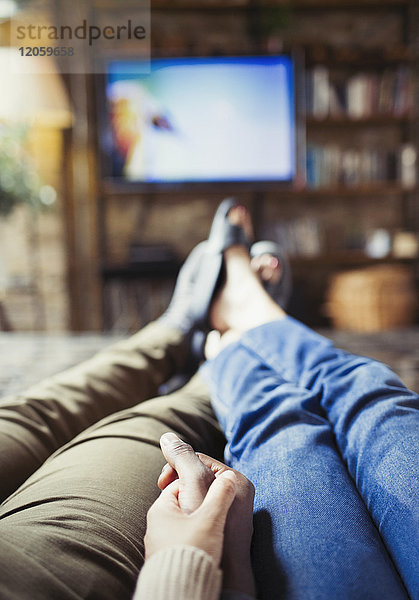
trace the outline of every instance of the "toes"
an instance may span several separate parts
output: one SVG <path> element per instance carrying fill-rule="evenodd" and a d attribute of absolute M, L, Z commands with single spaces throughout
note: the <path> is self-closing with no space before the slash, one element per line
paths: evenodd
<path fill-rule="evenodd" d="M 280 262 L 277 258 L 269 254 L 265 254 L 263 255 L 254 257 L 251 261 L 251 266 L 255 273 L 259 276 L 262 281 L 268 283 L 276 283 L 280 281 L 282 271 Z"/>
<path fill-rule="evenodd" d="M 230 223 L 234 225 L 241 226 L 249 240 L 252 240 L 254 237 L 253 227 L 250 214 L 248 210 L 242 205 L 238 205 L 231 208 L 228 214 L 228 218 Z"/>

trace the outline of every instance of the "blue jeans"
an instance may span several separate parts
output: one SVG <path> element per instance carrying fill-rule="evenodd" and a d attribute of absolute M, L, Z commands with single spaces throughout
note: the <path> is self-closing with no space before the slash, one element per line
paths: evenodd
<path fill-rule="evenodd" d="M 417 501 L 417 434 L 419 397 L 406 389 L 396 375 L 383 364 L 336 349 L 331 342 L 289 317 L 251 330 L 202 367 L 201 374 L 210 386 L 215 411 L 227 438 L 225 458 L 230 465 L 245 474 L 256 487 L 254 526 L 253 557 L 259 597 L 265 599 L 310 600 L 314 599 L 391 600 L 418 598 L 418 524 L 414 512 Z"/>

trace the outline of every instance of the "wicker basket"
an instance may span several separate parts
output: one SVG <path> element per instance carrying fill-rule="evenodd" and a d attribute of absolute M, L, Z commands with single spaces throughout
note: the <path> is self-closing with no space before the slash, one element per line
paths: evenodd
<path fill-rule="evenodd" d="M 401 265 L 384 265 L 335 274 L 332 278 L 328 293 L 327 305 L 328 313 L 336 329 L 341 329 L 362 332 L 372 332 L 409 326 L 414 322 L 417 300 L 413 275 L 409 268 Z"/>

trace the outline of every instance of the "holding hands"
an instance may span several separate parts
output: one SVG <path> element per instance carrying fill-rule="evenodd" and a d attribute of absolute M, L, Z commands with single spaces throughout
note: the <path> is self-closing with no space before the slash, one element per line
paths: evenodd
<path fill-rule="evenodd" d="M 254 595 L 254 584 L 250 560 L 250 544 L 253 531 L 252 521 L 254 488 L 247 478 L 222 463 L 203 454 L 196 454 L 190 445 L 183 442 L 173 432 L 162 435 L 160 443 L 167 462 L 158 480 L 158 485 L 163 492 L 150 509 L 147 516 L 147 530 L 145 538 L 146 559 L 161 550 L 177 545 L 189 545 L 203 550 L 213 558 L 215 564 L 223 568 L 223 588 L 242 592 Z"/>

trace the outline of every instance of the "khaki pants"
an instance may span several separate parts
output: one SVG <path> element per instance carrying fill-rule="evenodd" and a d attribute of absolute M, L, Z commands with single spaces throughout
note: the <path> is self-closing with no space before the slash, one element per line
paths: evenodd
<path fill-rule="evenodd" d="M 217 457 L 222 457 L 224 439 L 211 407 L 207 388 L 197 375 L 182 389 L 168 396 L 155 398 L 160 385 L 171 377 L 186 361 L 187 348 L 182 335 L 154 323 L 128 340 L 115 345 L 83 364 L 37 385 L 18 398 L 7 399 L 0 404 L 0 498 L 4 501 L 0 508 L 0 599 L 130 599 L 144 556 L 143 540 L 147 510 L 159 493 L 156 482 L 164 462 L 158 440 L 165 431 L 174 431 L 196 449 Z"/>

